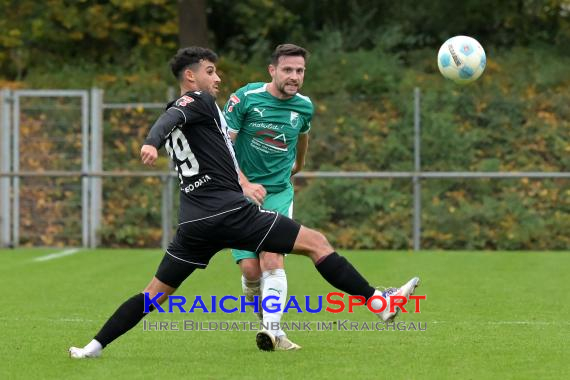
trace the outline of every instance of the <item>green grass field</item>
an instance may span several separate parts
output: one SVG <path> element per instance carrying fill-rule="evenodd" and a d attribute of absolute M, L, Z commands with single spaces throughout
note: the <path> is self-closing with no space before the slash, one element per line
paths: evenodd
<path fill-rule="evenodd" d="M 109 346 L 99 360 L 70 360 L 67 353 L 68 346 L 86 344 L 120 303 L 143 288 L 153 275 L 163 253 L 156 250 L 110 250 L 82 251 L 73 255 L 46 261 L 33 260 L 57 250 L 0 250 L 0 276 L 4 294 L 0 318 L 0 379 L 102 379 L 167 378 L 238 379 L 244 378 L 371 379 L 389 378 L 400 379 L 550 379 L 569 378 L 570 306 L 567 283 L 570 252 L 348 252 L 344 253 L 374 285 L 397 286 L 417 274 L 423 279 L 416 295 L 427 295 L 420 314 L 400 314 L 399 321 L 425 323 L 426 331 L 289 331 L 290 338 L 304 347 L 298 352 L 259 352 L 255 344 L 255 332 L 144 331 L 141 324 Z M 239 271 L 227 251 L 215 256 L 207 270 L 195 272 L 176 294 L 188 296 L 240 295 Z M 307 258 L 288 256 L 289 295 L 323 295 L 333 290 L 318 274 Z M 147 321 L 254 321 L 253 314 L 151 314 Z M 378 321 L 374 315 L 363 309 L 352 313 L 287 314 L 283 321 Z"/>

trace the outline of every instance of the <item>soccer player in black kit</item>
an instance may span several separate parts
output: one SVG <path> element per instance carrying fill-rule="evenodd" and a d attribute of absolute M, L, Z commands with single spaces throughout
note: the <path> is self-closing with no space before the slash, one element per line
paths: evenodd
<path fill-rule="evenodd" d="M 144 316 L 144 292 L 151 299 L 163 292 L 157 303 L 163 303 L 195 269 L 206 267 L 210 259 L 223 248 L 234 248 L 258 252 L 295 253 L 309 257 L 322 277 L 333 286 L 347 294 L 361 296 L 377 310 L 383 307 L 377 296 L 385 297 L 389 307 L 390 295 L 409 297 L 420 282 L 416 276 L 399 288 L 391 288 L 381 291 L 374 289 L 347 260 L 333 249 L 324 235 L 275 212 L 264 210 L 247 199 L 238 181 L 238 168 L 224 118 L 215 101 L 220 79 L 216 72 L 217 55 L 209 49 L 198 47 L 189 47 L 179 50 L 169 64 L 179 82 L 181 97 L 168 104 L 166 110 L 153 125 L 141 149 L 141 160 L 146 165 L 152 165 L 158 157 L 157 150 L 164 145 L 176 168 L 181 185 L 178 231 L 168 247 L 154 277 L 144 289 L 123 303 L 107 321 L 91 342 L 82 348 L 70 347 L 69 352 L 71 358 L 93 358 L 101 355 L 103 348 L 135 326 Z M 275 336 L 263 329 L 256 336 L 257 345 L 261 350 L 272 351 L 275 347 Z M 392 313 L 387 306 L 378 316 L 383 321 L 392 321 L 400 311 L 396 308 Z"/>

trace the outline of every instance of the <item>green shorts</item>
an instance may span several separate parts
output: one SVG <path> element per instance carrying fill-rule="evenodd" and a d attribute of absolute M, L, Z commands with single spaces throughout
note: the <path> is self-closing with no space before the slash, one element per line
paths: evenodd
<path fill-rule="evenodd" d="M 278 193 L 267 193 L 262 208 L 275 211 L 281 214 L 292 218 L 293 206 L 294 190 L 292 186 Z M 254 252 L 242 250 L 232 249 L 232 255 L 236 263 L 243 259 L 250 258 L 258 259 L 258 255 Z"/>

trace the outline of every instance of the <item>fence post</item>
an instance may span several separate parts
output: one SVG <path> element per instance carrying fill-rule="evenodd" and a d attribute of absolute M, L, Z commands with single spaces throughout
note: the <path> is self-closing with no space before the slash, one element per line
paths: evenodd
<path fill-rule="evenodd" d="M 89 96 L 86 90 L 81 97 L 81 125 L 82 147 L 82 168 L 81 166 L 82 176 L 81 180 L 82 186 L 82 247 L 86 248 L 89 247 L 90 215 L 90 204 L 89 199 L 91 180 L 89 176 L 90 166 L 90 159 L 89 152 L 90 148 L 89 143 Z"/>
<path fill-rule="evenodd" d="M 10 156 L 10 117 L 11 106 L 10 101 L 11 93 L 9 89 L 3 89 L 0 94 L 1 113 L 0 114 L 0 172 L 10 172 L 11 165 Z M 0 247 L 7 247 L 11 245 L 10 238 L 10 177 L 0 177 Z"/>
<path fill-rule="evenodd" d="M 20 135 L 20 100 L 17 89 L 13 94 L 12 123 L 12 168 L 13 172 L 20 172 L 20 149 L 19 145 Z M 20 176 L 16 175 L 12 179 L 12 246 L 17 247 L 19 246 L 20 238 Z"/>
<path fill-rule="evenodd" d="M 103 171 L 102 159 L 103 155 L 103 90 L 96 88 L 92 88 L 90 95 L 91 104 L 90 113 L 91 135 L 91 172 L 99 172 Z M 98 232 L 100 229 L 102 217 L 102 183 L 103 179 L 100 177 L 90 176 L 90 224 L 89 239 L 91 248 L 96 248 L 100 243 Z"/>
<path fill-rule="evenodd" d="M 413 218 L 413 248 L 415 252 L 421 250 L 421 179 L 419 175 L 421 171 L 420 132 L 420 90 L 417 86 L 414 90 L 414 165 L 413 188 L 414 205 Z"/>

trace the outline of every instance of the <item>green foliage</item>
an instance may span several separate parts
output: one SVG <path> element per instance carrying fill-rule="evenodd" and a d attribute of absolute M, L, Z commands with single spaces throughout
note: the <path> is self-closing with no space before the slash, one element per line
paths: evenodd
<path fill-rule="evenodd" d="M 105 179 L 103 193 L 103 228 L 99 232 L 103 246 L 122 246 L 138 247 L 159 246 L 161 239 L 161 191 L 163 184 L 160 178 L 149 177 L 147 178 L 127 178 Z M 140 109 L 112 110 L 105 115 L 104 136 L 104 147 L 103 166 L 105 170 L 128 170 L 137 171 L 144 170 L 138 158 L 141 144 L 146 136 L 148 128 L 163 110 L 157 109 L 148 110 L 141 108 Z M 167 171 L 168 163 L 163 154 L 153 169 Z"/>
<path fill-rule="evenodd" d="M 446 1 L 417 2 L 409 0 L 396 2 L 385 0 L 329 0 L 324 7 L 321 2 L 300 0 L 248 0 L 244 1 L 210 0 L 206 9 L 211 38 L 217 48 L 224 52 L 231 52 L 243 61 L 259 54 L 266 55 L 278 44 L 287 41 L 305 44 L 330 38 L 337 39 L 343 51 L 369 50 L 378 47 L 393 53 L 403 54 L 422 48 L 434 49 L 450 36 L 468 33 L 489 45 L 509 47 L 537 43 L 559 47 L 562 54 L 568 55 L 566 47 L 570 42 L 570 3 L 566 0 L 520 0 L 505 2 L 489 0 L 468 0 L 457 3 Z M 161 64 L 178 46 L 178 18 L 176 3 L 165 0 L 81 0 L 77 1 L 63 0 L 34 1 L 30 0 L 0 0 L 0 73 L 9 79 L 22 80 L 32 71 L 50 64 L 58 68 L 62 63 L 81 65 L 90 63 L 116 65 L 131 69 L 146 68 Z"/>
<path fill-rule="evenodd" d="M 30 70 L 47 65 L 57 66 L 63 62 L 72 62 L 77 65 L 87 62 L 106 63 L 128 67 L 146 67 L 150 64 L 164 61 L 156 58 L 161 52 L 171 51 L 177 47 L 177 21 L 174 7 L 169 6 L 166 0 L 107 1 L 89 0 L 74 1 L 64 0 L 50 0 L 43 2 L 28 0 L 1 0 L 0 29 L 8 32 L 0 34 L 0 70 L 11 77 L 21 80 Z"/>
<path fill-rule="evenodd" d="M 309 170 L 413 170 L 413 85 L 421 87 L 422 169 L 430 171 L 568 171 L 570 167 L 568 159 L 570 132 L 567 116 L 570 109 L 568 76 L 552 68 L 570 63 L 552 50 L 539 45 L 534 48 L 491 53 L 487 72 L 473 85 L 461 87 L 445 80 L 429 66 L 435 66 L 434 51 L 423 50 L 415 52 L 413 64 L 407 66 L 388 53 L 381 55 L 378 51 L 318 52 L 311 63 L 307 80 L 307 93 L 315 92 L 314 100 L 317 106 L 308 161 Z M 567 180 L 551 181 L 522 180 L 423 181 L 423 248 L 451 249 L 568 249 L 570 242 L 564 230 L 570 228 L 570 187 Z M 396 181 L 376 180 L 366 181 L 348 180 L 313 181 L 299 186 L 296 204 L 296 216 L 300 221 L 323 228 L 337 245 L 348 247 L 411 248 L 412 189 L 409 180 Z M 388 79 L 369 92 L 360 79 L 362 67 L 376 66 L 373 72 L 391 71 Z M 380 73 L 370 82 L 383 81 Z M 315 70 L 328 61 L 330 65 L 320 70 Z M 547 83 L 539 79 L 551 76 Z"/>
<path fill-rule="evenodd" d="M 307 182 L 296 180 L 297 189 L 294 216 L 303 223 L 312 226 L 317 226 L 325 232 L 335 247 L 356 247 L 360 248 L 379 247 L 390 249 L 407 249 L 410 243 L 411 221 L 411 205 L 410 186 L 406 181 L 341 179 L 327 180 L 320 179 Z"/>
<path fill-rule="evenodd" d="M 319 2 L 264 0 L 233 2 L 213 0 L 207 4 L 210 29 L 221 56 L 218 67 L 223 80 L 220 106 L 231 92 L 248 82 L 269 80 L 267 58 L 274 45 L 288 41 L 304 44 L 311 52 L 303 93 L 312 97 L 315 108 L 307 170 L 413 171 L 413 88 L 421 88 L 422 170 L 432 171 L 570 171 L 570 58 L 567 47 L 570 43 L 569 2 L 561 0 L 431 2 L 354 0 L 350 1 L 330 0 L 324 8 Z M 169 2 L 157 0 L 119 1 L 53 1 L 43 2 L 0 0 L 0 7 L 11 10 L 0 17 L 0 27 L 7 32 L 0 36 L 0 76 L 5 80 L 26 80 L 13 85 L 35 88 L 104 88 L 106 102 L 165 101 L 168 88 L 175 85 L 165 63 L 176 49 L 176 10 Z M 570 186 L 567 180 L 537 181 L 524 180 L 422 180 L 423 247 L 453 249 L 564 249 L 570 247 Z M 411 248 L 412 192 L 411 180 L 346 180 L 297 180 L 296 218 L 324 230 L 337 246 L 360 248 Z M 105 180 L 105 226 L 100 233 L 106 245 L 149 246 L 160 241 L 160 179 L 144 180 Z M 134 110 L 106 112 L 104 169 L 141 169 L 138 160 L 139 145 L 159 110 Z M 443 40 L 455 34 L 471 34 L 482 42 L 488 57 L 487 70 L 477 82 L 464 88 L 442 78 L 437 69 L 436 52 Z M 31 119 L 23 121 L 22 132 L 33 133 L 43 124 Z M 73 191 L 52 198 L 76 202 Z M 55 151 L 57 147 L 31 145 L 31 150 Z M 57 217 L 65 212 L 55 206 L 50 212 Z M 163 157 L 158 168 L 168 167 Z"/>
<path fill-rule="evenodd" d="M 562 225 L 569 220 L 563 215 L 568 213 L 568 194 L 564 194 L 564 182 L 524 180 L 502 180 L 498 181 L 482 180 L 467 182 L 432 181 L 425 185 L 429 189 L 425 194 L 430 194 L 432 198 L 424 197 L 424 209 L 423 222 L 426 227 L 424 231 L 425 244 L 447 249 L 451 246 L 464 249 L 526 249 L 531 246 L 537 249 L 566 249 L 570 241 L 564 234 L 560 234 Z M 546 237 L 554 237 L 553 241 Z"/>
<path fill-rule="evenodd" d="M 291 11 L 284 2 L 273 0 L 250 0 L 231 2 L 220 0 L 212 0 L 211 4 L 213 12 L 210 25 L 215 32 L 216 44 L 234 52 L 243 59 L 261 52 L 266 52 L 272 49 L 275 41 L 283 41 L 285 30 L 290 38 L 295 35 L 294 31 L 299 23 L 300 16 Z"/>
<path fill-rule="evenodd" d="M 24 98 L 20 102 L 20 153 L 19 168 L 23 171 L 39 172 L 47 170 L 81 171 L 81 109 L 79 100 Z M 81 244 L 81 224 L 76 222 L 81 219 L 81 179 L 60 177 L 56 178 L 29 177 L 20 179 L 20 209 L 21 243 L 26 245 L 53 246 L 58 245 L 77 246 Z"/>

